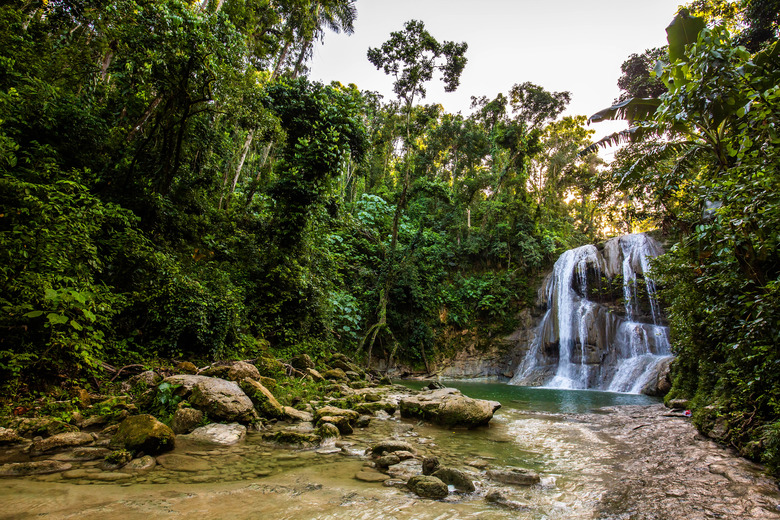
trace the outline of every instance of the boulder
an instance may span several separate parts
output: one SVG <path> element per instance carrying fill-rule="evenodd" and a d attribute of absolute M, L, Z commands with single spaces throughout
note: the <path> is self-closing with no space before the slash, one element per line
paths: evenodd
<path fill-rule="evenodd" d="M 391 454 L 385 455 L 380 457 L 375 460 L 376 467 L 380 469 L 385 469 L 392 465 L 399 464 L 402 460 L 396 455 L 392 453 Z"/>
<path fill-rule="evenodd" d="M 507 484 L 523 486 L 531 486 L 540 482 L 540 477 L 537 473 L 521 468 L 508 468 L 506 469 L 502 469 L 488 470 L 486 473 L 487 477 L 495 481 Z"/>
<path fill-rule="evenodd" d="M 139 385 L 143 385 L 147 388 L 150 388 L 156 385 L 163 379 L 155 371 L 149 370 L 141 373 L 137 375 L 131 377 L 128 381 L 131 388 Z M 196 373 L 198 369 L 192 365 Z M 193 372 L 187 372 L 190 373 L 195 373 Z"/>
<path fill-rule="evenodd" d="M 291 358 L 289 364 L 294 368 L 305 373 L 309 369 L 315 369 L 316 365 L 315 364 L 309 355 L 304 353 Z"/>
<path fill-rule="evenodd" d="M 354 430 L 350 424 L 349 417 L 343 415 L 341 416 L 323 416 L 319 418 L 318 424 L 330 423 L 336 426 L 342 435 L 348 435 L 352 434 Z"/>
<path fill-rule="evenodd" d="M 129 417 L 122 422 L 111 441 L 110 446 L 115 449 L 125 449 L 131 452 L 141 452 L 154 455 L 173 449 L 175 444 L 175 434 L 170 428 L 150 415 L 139 415 Z"/>
<path fill-rule="evenodd" d="M 494 489 L 485 494 L 485 499 L 486 501 L 503 507 L 509 509 L 521 511 L 526 511 L 531 509 L 528 505 L 509 499 L 502 490 Z"/>
<path fill-rule="evenodd" d="M 387 453 L 391 453 L 397 451 L 406 451 L 414 454 L 416 451 L 412 445 L 405 441 L 387 440 L 379 443 L 371 447 L 371 453 L 376 456 L 381 456 Z"/>
<path fill-rule="evenodd" d="M 204 377 L 192 387 L 192 393 L 189 400 L 192 406 L 201 410 L 208 415 L 211 419 L 229 421 L 236 421 L 244 423 L 253 422 L 257 417 L 252 401 L 241 389 L 237 383 L 221 379 Z"/>
<path fill-rule="evenodd" d="M 328 405 L 317 409 L 314 414 L 315 420 L 319 421 L 323 417 L 327 416 L 334 417 L 346 417 L 351 424 L 354 424 L 361 414 L 353 410 L 350 410 Z"/>
<path fill-rule="evenodd" d="M 4 464 L 0 465 L 0 476 L 16 476 L 39 475 L 55 473 L 69 470 L 73 467 L 70 463 L 53 460 L 38 461 Z"/>
<path fill-rule="evenodd" d="M 458 390 L 450 388 L 440 389 L 422 392 L 414 396 L 402 399 L 400 403 L 401 417 L 420 419 L 448 427 L 461 427 L 472 428 L 488 424 L 494 413 L 501 406 L 498 402 L 470 398 L 461 394 Z"/>
<path fill-rule="evenodd" d="M 322 378 L 329 380 L 344 381 L 348 381 L 348 378 L 345 372 L 342 369 L 337 368 L 331 369 L 326 371 L 322 373 Z"/>
<path fill-rule="evenodd" d="M 198 370 L 197 366 L 192 363 L 188 361 L 183 361 L 178 363 L 175 367 L 176 370 L 184 374 L 191 374 L 189 375 L 197 374 Z"/>
<path fill-rule="evenodd" d="M 313 414 L 303 411 L 287 406 L 283 407 L 285 418 L 288 420 L 296 422 L 314 422 Z"/>
<path fill-rule="evenodd" d="M 340 431 L 338 427 L 333 424 L 329 422 L 322 422 L 315 431 L 315 433 L 324 439 L 327 438 L 340 438 Z"/>
<path fill-rule="evenodd" d="M 453 485 L 457 491 L 464 493 L 470 493 L 475 492 L 476 488 L 471 478 L 464 472 L 454 468 L 442 467 L 433 472 L 431 476 L 438 478 L 449 485 Z"/>
<path fill-rule="evenodd" d="M 413 492 L 419 496 L 425 498 L 441 499 L 448 496 L 448 485 L 441 480 L 432 476 L 418 475 L 411 478 L 407 481 L 407 487 Z"/>
<path fill-rule="evenodd" d="M 175 434 L 185 434 L 189 433 L 197 427 L 203 420 L 204 416 L 203 412 L 194 408 L 184 407 L 180 406 L 174 413 L 171 423 L 171 428 Z"/>
<path fill-rule="evenodd" d="M 226 379 L 237 382 L 247 378 L 251 378 L 257 380 L 260 376 L 259 370 L 253 365 L 243 361 L 237 361 L 231 365 L 226 375 Z"/>
<path fill-rule="evenodd" d="M 94 438 L 90 434 L 82 432 L 68 432 L 66 433 L 57 434 L 47 438 L 35 441 L 32 446 L 32 451 L 40 453 L 57 449 L 62 449 L 94 443 Z"/>
<path fill-rule="evenodd" d="M 231 445 L 236 444 L 244 439 L 247 431 L 246 427 L 237 423 L 225 424 L 213 423 L 194 429 L 191 433 L 179 437 L 182 438 L 195 441 L 223 445 Z"/>
<path fill-rule="evenodd" d="M 372 417 L 368 415 L 360 415 L 356 422 L 355 423 L 355 427 L 360 428 L 367 428 L 370 424 Z"/>
<path fill-rule="evenodd" d="M 320 372 L 313 368 L 309 368 L 305 371 L 308 376 L 309 376 L 316 382 L 324 381 L 326 379 L 325 378 Z"/>
<path fill-rule="evenodd" d="M 264 417 L 276 419 L 284 419 L 286 416 L 284 408 L 270 391 L 262 384 L 250 378 L 246 378 L 241 381 L 241 387 L 251 400 L 258 412 Z"/>

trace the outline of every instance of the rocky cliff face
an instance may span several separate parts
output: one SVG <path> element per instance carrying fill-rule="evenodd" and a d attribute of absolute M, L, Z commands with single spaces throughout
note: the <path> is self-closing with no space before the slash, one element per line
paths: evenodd
<path fill-rule="evenodd" d="M 531 342 L 525 348 L 526 352 L 514 373 L 511 384 L 576 389 L 597 389 L 610 391 L 657 394 L 659 379 L 665 377 L 671 355 L 667 328 L 657 302 L 654 282 L 649 276 L 649 259 L 662 253 L 661 245 L 645 234 L 632 234 L 613 239 L 600 246 L 588 245 L 565 252 L 558 260 L 540 291 L 540 301 L 548 309 Z"/>

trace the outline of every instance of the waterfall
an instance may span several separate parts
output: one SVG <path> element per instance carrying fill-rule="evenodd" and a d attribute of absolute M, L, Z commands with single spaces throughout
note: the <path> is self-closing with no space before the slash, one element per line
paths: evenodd
<path fill-rule="evenodd" d="M 600 249 L 590 244 L 563 253 L 556 262 L 545 287 L 547 310 L 527 353 L 509 384 L 542 386 L 565 389 L 597 389 L 618 392 L 639 393 L 654 384 L 659 369 L 671 356 L 667 327 L 662 325 L 663 319 L 657 300 L 655 283 L 650 277 L 650 259 L 662 253 L 660 245 L 646 234 L 632 234 L 610 240 Z"/>

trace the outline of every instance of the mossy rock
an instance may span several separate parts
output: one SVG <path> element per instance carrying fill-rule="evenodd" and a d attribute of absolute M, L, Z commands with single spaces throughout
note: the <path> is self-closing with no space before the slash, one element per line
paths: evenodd
<path fill-rule="evenodd" d="M 457 491 L 465 493 L 473 493 L 476 489 L 470 477 L 462 471 L 453 468 L 441 467 L 432 473 L 431 476 L 438 478 L 449 485 L 453 485 Z"/>
<path fill-rule="evenodd" d="M 397 409 L 396 405 L 392 403 L 384 401 L 361 403 L 354 406 L 354 410 L 362 414 L 372 415 L 378 411 L 383 411 L 389 415 L 393 415 Z"/>
<path fill-rule="evenodd" d="M 438 478 L 432 476 L 418 475 L 411 478 L 407 483 L 407 487 L 417 495 L 424 498 L 440 499 L 448 497 L 449 492 L 447 484 Z"/>
<path fill-rule="evenodd" d="M 270 418 L 280 419 L 284 419 L 286 415 L 283 407 L 269 390 L 265 386 L 250 378 L 245 378 L 240 384 L 242 390 L 248 395 L 255 407 L 262 416 Z"/>
<path fill-rule="evenodd" d="M 113 449 L 125 449 L 134 453 L 142 452 L 146 454 L 156 455 L 173 449 L 175 445 L 175 434 L 170 428 L 150 415 L 139 415 L 129 417 L 121 423 L 110 444 Z"/>
<path fill-rule="evenodd" d="M 263 434 L 263 439 L 281 444 L 289 445 L 306 446 L 317 445 L 321 442 L 322 438 L 320 435 L 312 433 L 305 433 L 297 431 L 286 430 Z"/>

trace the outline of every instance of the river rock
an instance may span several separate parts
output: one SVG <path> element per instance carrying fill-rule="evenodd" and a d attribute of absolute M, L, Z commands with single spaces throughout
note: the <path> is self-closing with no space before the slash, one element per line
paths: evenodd
<path fill-rule="evenodd" d="M 423 475 L 431 475 L 440 468 L 440 463 L 437 457 L 431 456 L 429 457 L 425 457 L 422 462 L 422 471 Z"/>
<path fill-rule="evenodd" d="M 299 410 L 295 408 L 287 406 L 283 407 L 285 418 L 288 420 L 299 422 L 313 422 L 314 418 L 312 414 L 308 412 Z"/>
<path fill-rule="evenodd" d="M 94 442 L 94 438 L 90 434 L 82 432 L 68 432 L 54 435 L 50 437 L 33 442 L 32 451 L 40 453 L 53 450 L 86 445 Z"/>
<path fill-rule="evenodd" d="M 442 467 L 433 472 L 431 476 L 438 478 L 449 485 L 453 485 L 457 491 L 464 493 L 470 493 L 475 492 L 476 488 L 471 478 L 464 472 L 457 469 L 446 467 Z"/>
<path fill-rule="evenodd" d="M 391 416 L 397 411 L 397 405 L 393 403 L 385 401 L 377 401 L 375 402 L 366 402 L 355 405 L 354 410 L 360 413 L 372 415 L 379 411 L 383 411 Z"/>
<path fill-rule="evenodd" d="M 166 469 L 173 471 L 188 472 L 196 472 L 209 470 L 210 466 L 205 460 L 191 456 L 172 453 L 163 455 L 157 457 L 157 463 Z"/>
<path fill-rule="evenodd" d="M 182 386 L 191 385 L 191 394 L 189 401 L 193 407 L 201 410 L 214 420 L 235 421 L 244 423 L 251 422 L 257 418 L 252 401 L 241 389 L 237 383 L 222 379 L 199 376 L 174 376 L 166 380 L 175 380 L 182 381 Z"/>
<path fill-rule="evenodd" d="M 445 388 L 418 393 L 414 396 L 402 399 L 400 403 L 401 417 L 421 419 L 448 427 L 463 427 L 472 428 L 488 424 L 496 410 L 500 408 L 500 403 L 493 401 L 473 399 L 463 395 L 457 390 L 452 388 Z"/>
<path fill-rule="evenodd" d="M 355 474 L 355 479 L 365 482 L 373 483 L 382 482 L 386 481 L 392 477 L 369 468 L 365 468 Z"/>
<path fill-rule="evenodd" d="M 395 440 L 386 440 L 372 446 L 371 449 L 371 453 L 376 456 L 381 456 L 387 453 L 391 453 L 397 451 L 406 451 L 412 453 L 416 453 L 415 448 L 410 444 L 408 442 Z"/>
<path fill-rule="evenodd" d="M 180 438 L 202 442 L 223 445 L 233 445 L 238 443 L 244 439 L 247 431 L 246 427 L 237 423 L 223 424 L 217 423 L 213 423 L 195 429 L 190 433 L 186 435 L 180 436 Z"/>
<path fill-rule="evenodd" d="M 171 423 L 171 428 L 175 434 L 185 434 L 189 433 L 197 427 L 203 420 L 204 416 L 203 412 L 197 409 L 184 406 L 180 406 L 174 413 Z"/>
<path fill-rule="evenodd" d="M 155 458 L 149 455 L 145 455 L 145 456 L 131 460 L 121 469 L 122 472 L 131 473 L 135 473 L 144 472 L 153 469 L 157 464 Z"/>
<path fill-rule="evenodd" d="M 432 476 L 418 475 L 411 478 L 407 481 L 407 487 L 413 492 L 419 496 L 425 498 L 441 499 L 447 497 L 449 493 L 447 484 L 441 480 Z"/>
<path fill-rule="evenodd" d="M 72 468 L 71 464 L 66 462 L 53 460 L 38 461 L 4 464 L 0 465 L 0 476 L 18 476 L 39 475 L 48 474 L 66 471 Z"/>
<path fill-rule="evenodd" d="M 386 469 L 390 466 L 401 463 L 401 459 L 396 455 L 391 453 L 391 454 L 386 455 L 379 457 L 374 461 L 377 468 L 381 469 Z"/>
<path fill-rule="evenodd" d="M 323 422 L 316 428 L 315 433 L 324 439 L 327 438 L 340 438 L 340 433 L 339 428 L 335 425 L 329 422 Z"/>
<path fill-rule="evenodd" d="M 272 393 L 263 385 L 257 381 L 250 378 L 246 378 L 241 381 L 241 387 L 251 400 L 255 407 L 262 416 L 274 419 L 282 419 L 286 417 L 285 410 Z"/>
<path fill-rule="evenodd" d="M 275 432 L 263 434 L 263 439 L 287 445 L 307 446 L 316 445 L 320 443 L 322 439 L 319 435 L 312 433 L 308 433 L 289 430 L 284 430 Z"/>
<path fill-rule="evenodd" d="M 345 435 L 349 435 L 353 433 L 353 429 L 350 423 L 349 417 L 343 415 L 341 416 L 323 416 L 319 418 L 318 424 L 329 423 L 334 425 L 339 429 L 340 434 Z"/>
<path fill-rule="evenodd" d="M 422 470 L 422 466 L 421 462 L 415 459 L 407 459 L 391 466 L 387 467 L 387 474 L 394 478 L 407 480 L 413 476 L 421 474 Z"/>
<path fill-rule="evenodd" d="M 23 438 L 17 434 L 15 430 L 7 428 L 0 427 L 0 445 L 4 445 L 18 443 L 23 441 Z"/>
<path fill-rule="evenodd" d="M 150 415 L 139 415 L 129 417 L 122 422 L 111 441 L 111 447 L 117 449 L 125 449 L 132 452 L 141 452 L 154 455 L 173 449 L 175 444 L 175 434 L 170 428 Z"/>
<path fill-rule="evenodd" d="M 52 457 L 52 459 L 61 461 L 70 462 L 78 461 L 81 462 L 104 459 L 112 451 L 103 447 L 78 447 L 73 450 L 57 454 Z"/>
<path fill-rule="evenodd" d="M 337 417 L 346 417 L 350 424 L 354 424 L 361 414 L 353 410 L 344 409 L 332 406 L 325 406 L 316 410 L 314 414 L 315 420 L 320 421 L 324 416 Z"/>
<path fill-rule="evenodd" d="M 509 509 L 521 511 L 530 510 L 529 506 L 520 502 L 508 498 L 506 493 L 502 490 L 494 489 L 488 492 L 485 496 L 486 501 Z"/>
<path fill-rule="evenodd" d="M 521 468 L 509 468 L 507 469 L 500 469 L 488 470 L 486 473 L 487 477 L 495 481 L 507 484 L 523 486 L 530 486 L 539 483 L 541 479 L 537 473 Z"/>

